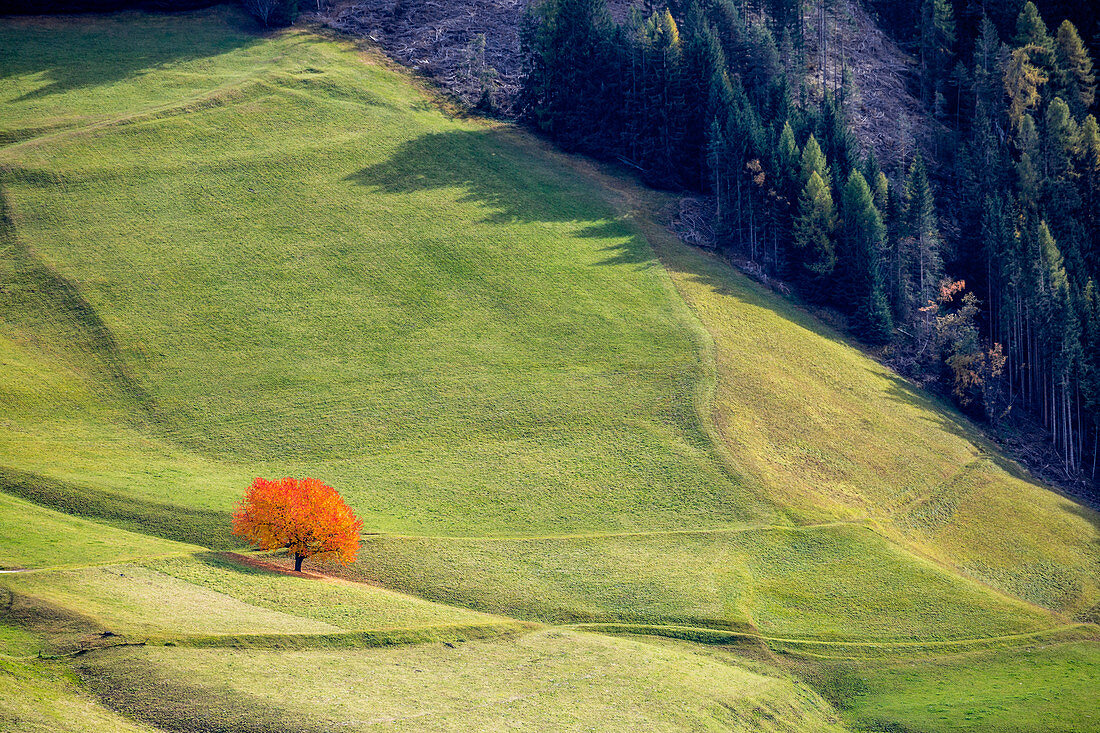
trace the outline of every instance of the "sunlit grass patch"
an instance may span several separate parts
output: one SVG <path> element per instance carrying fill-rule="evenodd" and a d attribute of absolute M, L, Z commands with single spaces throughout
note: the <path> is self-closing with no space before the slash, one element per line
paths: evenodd
<path fill-rule="evenodd" d="M 195 730 L 223 731 L 252 711 L 254 724 L 287 718 L 283 730 L 345 729 L 368 730 L 381 726 L 391 730 L 469 730 L 522 729 L 647 731 L 664 730 L 840 731 L 836 715 L 818 695 L 786 678 L 769 676 L 671 646 L 564 631 L 549 630 L 502 641 L 478 641 L 454 645 L 435 644 L 359 651 L 247 651 L 152 648 L 101 653 L 81 664 L 82 674 L 101 695 L 146 721 L 173 719 L 182 711 L 191 716 Z M 171 708 L 162 701 L 166 690 L 173 701 Z M 258 675 L 266 681 L 261 687 L 254 685 Z"/>
<path fill-rule="evenodd" d="M 329 580 L 294 575 L 251 566 L 239 561 L 212 554 L 205 554 L 195 557 L 167 558 L 145 563 L 147 567 L 191 584 L 227 595 L 246 603 L 275 611 L 305 617 L 349 631 L 368 629 L 403 628 L 436 625 L 489 624 L 502 621 L 499 617 L 430 602 L 383 588 L 337 579 Z"/>
<path fill-rule="evenodd" d="M 1019 649 L 958 654 L 936 659 L 823 664 L 809 674 L 816 687 L 841 710 L 847 723 L 857 730 L 909 730 L 932 731 L 965 730 L 998 732 L 1037 731 L 1064 733 L 1100 730 L 1100 712 L 1095 704 L 1097 676 L 1100 672 L 1100 643 L 1094 641 L 1052 645 L 1038 644 Z"/>
<path fill-rule="evenodd" d="M 60 565 L 114 562 L 164 554 L 198 551 L 198 547 L 126 531 L 57 512 L 0 492 L 0 568 L 36 568 Z"/>
<path fill-rule="evenodd" d="M 660 622 L 717 628 L 750 629 L 764 636 L 861 641 L 912 641 L 974 638 L 1037 631 L 1066 623 L 1048 612 L 974 584 L 902 550 L 863 526 L 830 525 L 818 527 L 594 537 L 511 539 L 368 538 L 354 572 L 366 578 L 418 594 L 496 613 L 551 622 L 592 621 Z"/>

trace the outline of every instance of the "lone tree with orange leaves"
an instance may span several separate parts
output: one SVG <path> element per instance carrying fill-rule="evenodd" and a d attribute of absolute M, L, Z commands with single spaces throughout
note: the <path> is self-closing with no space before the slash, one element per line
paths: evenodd
<path fill-rule="evenodd" d="M 295 557 L 295 571 L 300 572 L 304 558 L 321 556 L 335 559 L 346 564 L 354 561 L 358 553 L 362 523 L 334 488 L 317 479 L 310 478 L 298 479 L 288 477 L 276 480 L 255 479 L 233 516 L 233 533 L 266 550 L 285 548 Z"/>

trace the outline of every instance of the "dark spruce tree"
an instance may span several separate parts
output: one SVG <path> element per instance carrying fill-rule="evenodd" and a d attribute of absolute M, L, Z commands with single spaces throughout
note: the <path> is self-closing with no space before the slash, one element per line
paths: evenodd
<path fill-rule="evenodd" d="M 852 316 L 856 331 L 869 342 L 881 344 L 890 340 L 893 329 L 892 318 L 883 288 L 881 268 L 886 232 L 881 216 L 874 202 L 874 196 L 863 175 L 854 169 L 850 174 L 841 196 L 840 221 L 838 236 L 839 280 L 836 290 Z"/>
<path fill-rule="evenodd" d="M 614 82 L 616 63 L 611 42 L 613 25 L 604 0 L 545 0 L 528 11 L 522 32 L 525 65 L 520 100 L 521 112 L 538 129 L 568 149 L 600 153 L 606 143 L 608 109 L 606 93 Z"/>

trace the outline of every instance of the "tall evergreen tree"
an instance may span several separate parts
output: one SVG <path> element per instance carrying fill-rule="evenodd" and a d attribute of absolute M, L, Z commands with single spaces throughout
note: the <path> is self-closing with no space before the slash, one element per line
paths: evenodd
<path fill-rule="evenodd" d="M 885 241 L 886 231 L 871 190 L 862 174 L 854 169 L 850 174 L 841 196 L 841 222 L 839 232 L 839 264 L 842 280 L 839 290 L 847 295 L 845 299 L 853 315 L 857 332 L 873 343 L 884 343 L 890 339 L 893 324 L 883 288 L 880 262 Z"/>
<path fill-rule="evenodd" d="M 819 127 L 821 148 L 827 160 L 831 162 L 832 177 L 826 180 L 836 190 L 841 189 L 850 172 L 857 164 L 856 146 L 841 105 L 833 94 L 827 92 L 822 105 Z"/>
<path fill-rule="evenodd" d="M 1015 45 L 1020 46 L 1034 45 L 1049 51 L 1053 52 L 1053 41 L 1035 3 L 1029 0 L 1024 5 L 1017 18 L 1016 27 Z"/>
<path fill-rule="evenodd" d="M 944 88 L 951 71 L 956 39 L 956 31 L 953 10 L 949 0 L 923 0 L 921 11 L 920 54 L 921 65 L 922 97 L 924 102 L 938 111 L 942 110 L 942 103 Z"/>
<path fill-rule="evenodd" d="M 1095 281 L 1090 279 L 1083 292 L 1081 309 L 1083 326 L 1082 398 L 1084 415 L 1090 416 L 1087 424 L 1082 427 L 1091 434 L 1091 478 L 1096 481 L 1100 450 L 1100 292 Z"/>
<path fill-rule="evenodd" d="M 708 187 L 709 172 L 706 164 L 709 129 L 715 116 L 725 113 L 725 107 L 720 109 L 712 92 L 712 84 L 721 83 L 717 78 L 726 73 L 727 63 L 720 43 L 696 0 L 690 0 L 684 25 L 685 38 L 683 45 L 683 76 L 685 107 L 685 126 L 683 136 L 683 180 L 688 187 L 701 190 Z"/>
<path fill-rule="evenodd" d="M 776 145 L 775 184 L 777 195 L 777 237 L 785 244 L 790 241 L 792 233 L 793 218 L 801 190 L 800 176 L 801 154 L 796 143 L 794 133 L 789 121 L 785 120 Z M 781 267 L 777 250 L 774 259 L 777 268 Z"/>
<path fill-rule="evenodd" d="M 1073 435 L 1073 419 L 1070 402 L 1071 381 L 1083 356 L 1080 351 L 1081 327 L 1072 304 L 1070 287 L 1064 266 L 1064 259 L 1045 221 L 1039 227 L 1039 243 L 1042 255 L 1044 287 L 1040 303 L 1045 323 L 1043 338 L 1047 352 L 1045 361 L 1049 363 L 1050 381 L 1044 388 L 1044 417 L 1053 434 L 1056 446 L 1060 449 L 1066 471 L 1075 471 L 1078 461 L 1078 453 Z"/>
<path fill-rule="evenodd" d="M 800 153 L 789 120 L 785 120 L 777 143 L 777 161 L 780 178 L 791 178 L 797 180 L 800 168 Z"/>
<path fill-rule="evenodd" d="M 1019 155 L 1016 165 L 1017 183 L 1021 206 L 1025 214 L 1037 212 L 1040 200 L 1041 184 L 1040 174 L 1041 154 L 1038 130 L 1033 117 L 1029 114 L 1024 114 L 1020 120 L 1016 138 Z"/>
<path fill-rule="evenodd" d="M 1085 276 L 1095 279 L 1100 278 L 1100 126 L 1094 116 L 1089 115 L 1080 127 L 1079 135 L 1077 168 L 1081 178 L 1081 188 L 1083 201 L 1082 212 L 1082 222 L 1085 228 L 1082 256 L 1086 270 Z"/>
<path fill-rule="evenodd" d="M 1038 46 L 1029 45 L 1013 51 L 1006 66 L 1004 77 L 1004 87 L 1009 97 L 1008 115 L 1010 124 L 1014 130 L 1026 114 L 1038 107 L 1041 100 L 1041 90 L 1050 78 L 1041 66 L 1032 62 Z"/>
<path fill-rule="evenodd" d="M 940 282 L 943 276 L 942 242 L 932 189 L 922 157 L 918 154 L 910 168 L 906 184 L 907 207 L 909 215 L 909 231 L 912 238 L 910 256 L 913 262 L 914 292 L 921 307 L 936 300 Z"/>
<path fill-rule="evenodd" d="M 642 57 L 643 123 L 640 130 L 643 140 L 641 155 L 647 181 L 655 186 L 676 188 L 683 185 L 684 171 L 682 149 L 687 114 L 682 61 L 682 45 L 678 27 L 668 8 L 649 17 L 644 26 L 641 40 Z"/>
<path fill-rule="evenodd" d="M 1073 164 L 1077 155 L 1078 129 L 1068 106 L 1059 96 L 1051 101 L 1046 110 L 1042 140 L 1043 163 L 1042 168 L 1042 201 L 1047 220 L 1056 239 L 1062 243 L 1061 248 L 1063 255 L 1069 263 L 1071 272 L 1083 272 L 1081 244 L 1084 229 L 1081 225 L 1081 199 L 1078 192 L 1077 175 Z"/>
<path fill-rule="evenodd" d="M 833 237 L 836 225 L 836 216 L 834 204 L 828 185 L 816 169 L 812 169 L 799 201 L 798 214 L 794 223 L 794 246 L 798 263 L 796 275 L 808 298 L 821 302 L 828 294 L 830 276 L 833 272 L 837 261 Z"/>
<path fill-rule="evenodd" d="M 1075 26 L 1065 19 L 1058 28 L 1055 43 L 1056 70 L 1055 75 L 1055 93 L 1061 95 L 1069 104 L 1074 114 L 1079 117 L 1084 115 L 1091 107 L 1095 99 L 1096 85 L 1092 60 L 1079 35 Z"/>
<path fill-rule="evenodd" d="M 826 158 L 814 135 L 811 133 L 802 151 L 799 168 L 801 184 L 804 188 L 810 177 L 815 172 L 826 182 L 831 180 L 831 173 L 828 167 Z"/>
<path fill-rule="evenodd" d="M 605 119 L 608 109 L 604 95 L 605 75 L 591 73 L 592 68 L 608 69 L 612 50 L 608 42 L 611 37 L 612 22 L 604 0 L 547 0 L 535 8 L 526 18 L 522 35 L 525 63 L 520 102 L 525 116 L 538 128 L 569 149 L 599 151 L 606 131 Z"/>

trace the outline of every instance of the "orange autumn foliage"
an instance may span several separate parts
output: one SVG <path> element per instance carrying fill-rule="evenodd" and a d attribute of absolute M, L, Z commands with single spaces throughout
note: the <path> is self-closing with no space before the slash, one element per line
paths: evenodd
<path fill-rule="evenodd" d="M 300 571 L 304 558 L 321 556 L 347 563 L 354 561 L 358 553 L 362 524 L 336 490 L 318 479 L 287 477 L 275 480 L 256 478 L 233 515 L 233 533 L 266 550 L 285 548 L 295 557 L 295 570 Z"/>

